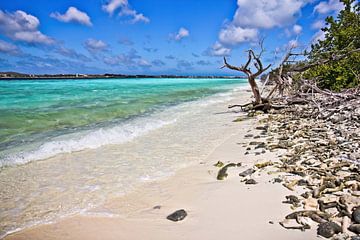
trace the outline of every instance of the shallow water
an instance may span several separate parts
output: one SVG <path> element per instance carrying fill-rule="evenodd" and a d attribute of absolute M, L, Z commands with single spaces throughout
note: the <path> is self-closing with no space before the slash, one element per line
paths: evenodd
<path fill-rule="evenodd" d="M 33 225 L 53 221 L 64 216 L 85 211 L 103 203 L 108 199 L 115 198 L 131 191 L 142 183 L 169 176 L 179 169 L 205 159 L 210 152 L 235 130 L 236 126 L 230 124 L 234 114 L 223 114 L 227 109 L 227 103 L 240 94 L 241 90 L 228 90 L 242 85 L 238 79 L 236 84 L 229 80 L 214 80 L 224 82 L 223 86 L 217 82 L 210 91 L 201 81 L 207 82 L 212 80 L 195 80 L 195 85 L 200 84 L 202 89 L 206 88 L 206 95 L 203 89 L 201 95 L 191 94 L 182 100 L 170 101 L 156 105 L 142 113 L 122 120 L 110 118 L 106 121 L 90 125 L 83 125 L 75 127 L 70 131 L 64 130 L 57 130 L 39 142 L 34 149 L 27 152 L 27 160 L 39 160 L 28 163 L 8 166 L 0 170 L 0 236 Z M 189 80 L 179 80 L 180 84 L 189 84 Z M 45 160 L 40 160 L 40 156 L 46 156 Z"/>
<path fill-rule="evenodd" d="M 154 121 L 144 126 L 133 125 L 133 120 L 139 117 L 144 117 L 180 103 L 195 100 L 228 90 L 245 81 L 237 79 L 95 79 L 91 80 L 36 80 L 0 81 L 0 167 L 28 162 L 34 160 L 47 158 L 60 153 L 77 151 L 89 148 L 94 148 L 111 143 L 119 143 L 140 134 L 152 128 L 156 128 L 167 123 Z"/>

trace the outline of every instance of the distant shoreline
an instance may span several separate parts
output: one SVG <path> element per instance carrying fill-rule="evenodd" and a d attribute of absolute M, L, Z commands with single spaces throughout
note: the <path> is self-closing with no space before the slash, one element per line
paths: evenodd
<path fill-rule="evenodd" d="M 113 74 L 38 74 L 26 74 L 11 72 L 0 72 L 0 80 L 21 80 L 44 79 L 100 79 L 125 79 L 148 78 L 208 78 L 212 78 L 216 79 L 217 78 L 224 79 L 228 78 L 233 79 L 246 79 L 246 76 L 200 76 L 194 75 L 196 76 L 188 75 L 190 76 L 180 75 L 135 75 Z"/>

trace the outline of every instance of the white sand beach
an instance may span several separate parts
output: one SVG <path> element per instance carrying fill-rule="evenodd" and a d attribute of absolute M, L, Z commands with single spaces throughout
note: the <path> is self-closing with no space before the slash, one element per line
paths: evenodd
<path fill-rule="evenodd" d="M 313 229 L 305 232 L 298 230 L 285 230 L 277 223 L 292 211 L 288 205 L 281 203 L 291 191 L 271 181 L 275 176 L 269 176 L 266 171 L 251 176 L 259 183 L 255 185 L 246 185 L 237 174 L 242 171 L 252 167 L 254 163 L 277 159 L 276 152 L 267 152 L 256 156 L 252 151 L 249 155 L 244 155 L 246 148 L 241 145 L 252 140 L 244 138 L 244 135 L 251 133 L 256 134 L 255 127 L 257 123 L 256 117 L 239 122 L 230 122 L 243 113 L 230 112 L 222 115 L 227 121 L 232 132 L 228 132 L 223 142 L 218 144 L 207 157 L 197 163 L 177 171 L 175 175 L 161 180 L 148 182 L 119 198 L 109 199 L 105 204 L 82 213 L 60 219 L 56 222 L 37 226 L 9 235 L 5 239 L 9 240 L 22 239 L 27 240 L 70 239 L 74 240 L 119 239 L 231 239 L 316 239 L 316 234 Z M 241 163 L 241 167 L 229 168 L 228 172 L 229 176 L 223 181 L 216 180 L 218 168 L 213 165 L 216 161 Z M 185 209 L 188 214 L 186 218 L 179 222 L 173 222 L 166 219 L 167 215 L 179 209 Z M 223 105 L 226 111 L 226 104 L 244 102 L 249 98 L 250 94 L 242 90 L 241 96 Z"/>

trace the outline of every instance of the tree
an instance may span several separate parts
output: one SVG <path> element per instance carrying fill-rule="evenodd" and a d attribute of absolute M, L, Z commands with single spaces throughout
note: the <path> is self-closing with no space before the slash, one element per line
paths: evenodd
<path fill-rule="evenodd" d="M 320 40 L 316 43 L 312 45 L 309 55 L 309 65 L 315 65 L 305 72 L 306 78 L 316 78 L 319 87 L 339 91 L 344 88 L 354 87 L 358 85 L 360 80 L 360 52 L 355 50 L 360 49 L 360 4 L 355 0 L 340 0 L 344 5 L 344 9 L 340 11 L 336 18 L 330 16 L 326 18 L 326 26 L 322 30 L 325 36 L 323 40 Z M 326 59 L 331 61 L 323 61 Z M 337 56 L 344 56 L 340 58 Z M 322 63 L 320 64 L 313 64 L 315 63 Z M 350 52 L 352 54 L 346 54 Z"/>
<path fill-rule="evenodd" d="M 263 100 L 261 96 L 260 91 L 257 85 L 256 80 L 260 75 L 270 68 L 271 64 L 264 68 L 262 63 L 260 59 L 262 51 L 259 55 L 255 55 L 254 51 L 250 49 L 249 51 L 248 49 L 248 58 L 247 62 L 243 65 L 239 67 L 228 64 L 228 63 L 225 57 L 224 58 L 224 66 L 221 68 L 227 68 L 245 73 L 247 75 L 249 84 L 250 84 L 255 100 L 255 105 L 257 105 L 261 104 Z M 250 68 L 250 64 L 254 59 L 254 65 L 257 70 L 254 74 Z"/>

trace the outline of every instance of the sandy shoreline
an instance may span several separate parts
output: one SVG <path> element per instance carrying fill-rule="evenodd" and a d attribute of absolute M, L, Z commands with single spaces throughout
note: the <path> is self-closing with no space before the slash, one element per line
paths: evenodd
<path fill-rule="evenodd" d="M 8 236 L 4 239 L 80 239 L 205 239 L 316 239 L 316 234 L 313 229 L 303 232 L 296 230 L 285 230 L 277 223 L 292 211 L 289 206 L 281 203 L 290 192 L 280 184 L 275 184 L 270 181 L 275 175 L 270 176 L 264 171 L 253 176 L 258 183 L 257 185 L 246 185 L 240 181 L 238 173 L 250 167 L 255 163 L 276 159 L 276 153 L 268 152 L 258 155 L 252 154 L 244 155 L 246 148 L 242 145 L 251 141 L 251 139 L 245 139 L 244 135 L 251 133 L 256 134 L 254 127 L 257 123 L 256 119 L 250 119 L 236 123 L 237 130 L 221 144 L 213 150 L 206 160 L 195 165 L 178 171 L 175 175 L 165 180 L 148 183 L 129 194 L 117 199 L 112 199 L 104 205 L 84 214 L 62 219 L 55 223 L 33 227 Z M 234 162 L 241 162 L 243 166 L 229 169 L 229 177 L 223 181 L 216 180 L 218 168 L 212 165 L 220 160 L 225 163 Z M 182 222 L 172 222 L 166 219 L 167 215 L 178 209 L 185 209 L 189 214 Z"/>

